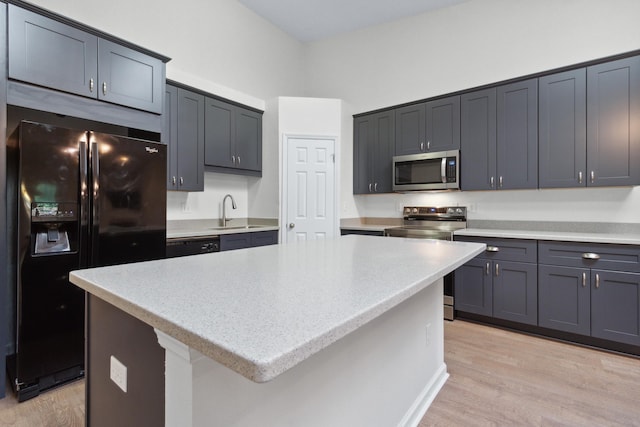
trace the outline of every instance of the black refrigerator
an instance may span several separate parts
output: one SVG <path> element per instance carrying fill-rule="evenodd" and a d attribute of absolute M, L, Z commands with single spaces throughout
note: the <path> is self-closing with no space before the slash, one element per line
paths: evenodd
<path fill-rule="evenodd" d="M 83 130 L 68 129 L 23 120 L 8 140 L 8 192 L 10 199 L 7 204 L 9 210 L 16 209 L 9 215 L 14 246 L 9 251 L 15 261 L 13 275 L 16 319 L 15 336 L 15 354 L 9 356 L 7 365 L 12 384 L 20 402 L 35 396 L 42 391 L 82 376 L 84 372 L 84 343 L 85 293 L 67 280 L 71 270 L 164 258 L 166 242 L 166 146 L 159 143 Z"/>

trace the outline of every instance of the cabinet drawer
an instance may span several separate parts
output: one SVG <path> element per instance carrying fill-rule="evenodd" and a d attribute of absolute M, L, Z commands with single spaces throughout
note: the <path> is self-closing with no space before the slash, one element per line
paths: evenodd
<path fill-rule="evenodd" d="M 461 236 L 454 239 L 460 241 L 483 243 L 487 244 L 487 249 L 476 257 L 480 258 L 507 261 L 537 263 L 537 240 L 503 239 L 480 237 Z"/>
<path fill-rule="evenodd" d="M 538 256 L 540 264 L 602 269 L 607 270 L 634 272 L 640 272 L 640 247 L 628 245 L 598 244 L 565 242 L 560 242 L 540 241 L 538 247 L 539 252 Z"/>

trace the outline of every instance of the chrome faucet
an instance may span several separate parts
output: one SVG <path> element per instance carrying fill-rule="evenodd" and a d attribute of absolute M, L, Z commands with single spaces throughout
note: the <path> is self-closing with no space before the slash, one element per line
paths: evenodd
<path fill-rule="evenodd" d="M 232 195 L 228 194 L 226 194 L 223 199 L 222 206 L 222 227 L 226 227 L 228 219 L 226 216 L 226 203 L 225 203 L 227 198 L 230 198 L 232 203 L 232 208 L 236 210 L 237 206 L 236 203 Z"/>

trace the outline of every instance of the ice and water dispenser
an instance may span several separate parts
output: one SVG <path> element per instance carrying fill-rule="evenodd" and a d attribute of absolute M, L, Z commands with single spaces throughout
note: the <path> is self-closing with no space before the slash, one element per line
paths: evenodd
<path fill-rule="evenodd" d="M 31 207 L 31 247 L 33 256 L 51 255 L 60 253 L 77 252 L 78 230 L 78 211 L 77 204 L 72 202 L 32 202 Z"/>

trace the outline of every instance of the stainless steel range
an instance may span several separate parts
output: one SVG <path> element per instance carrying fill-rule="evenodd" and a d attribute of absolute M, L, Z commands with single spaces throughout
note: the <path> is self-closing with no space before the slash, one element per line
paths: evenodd
<path fill-rule="evenodd" d="M 385 229 L 385 235 L 393 237 L 418 238 L 444 240 L 453 240 L 453 234 L 455 230 L 466 228 L 467 212 L 466 207 L 404 207 L 404 225 Z M 448 320 L 454 320 L 454 273 L 452 272 L 444 277 L 444 318 Z"/>

